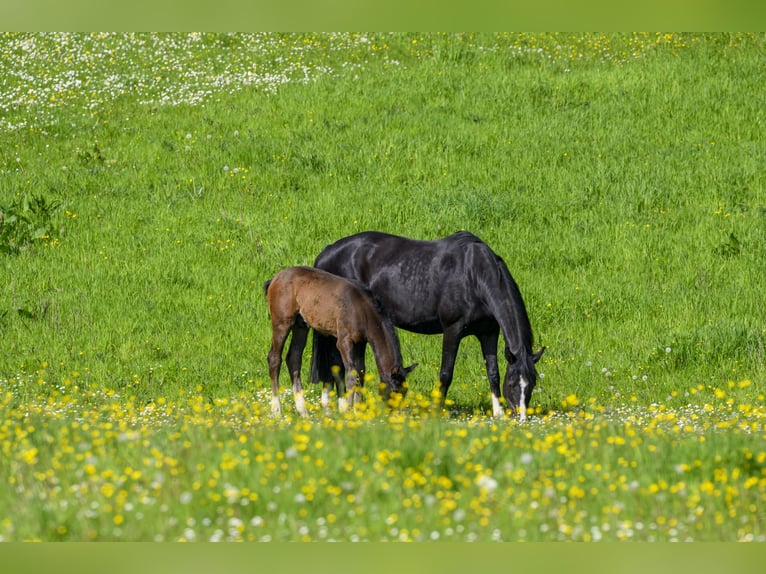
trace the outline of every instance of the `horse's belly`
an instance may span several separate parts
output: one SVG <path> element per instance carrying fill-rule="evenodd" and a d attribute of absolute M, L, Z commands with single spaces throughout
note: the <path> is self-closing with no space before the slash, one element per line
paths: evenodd
<path fill-rule="evenodd" d="M 419 313 L 416 306 L 408 305 L 394 305 L 393 302 L 386 301 L 381 297 L 383 304 L 395 326 L 408 331 L 420 334 L 437 334 L 443 331 L 441 323 L 437 314 L 427 314 L 423 313 L 421 308 Z"/>
<path fill-rule="evenodd" d="M 419 322 L 405 321 L 398 321 L 394 319 L 394 323 L 396 327 L 415 333 L 428 335 L 433 334 L 438 334 L 443 332 L 442 326 L 438 320 L 432 321 L 423 321 Z"/>

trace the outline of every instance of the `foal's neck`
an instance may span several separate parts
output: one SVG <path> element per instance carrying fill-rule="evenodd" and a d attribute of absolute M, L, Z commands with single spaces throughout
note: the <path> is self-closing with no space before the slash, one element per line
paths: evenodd
<path fill-rule="evenodd" d="M 371 322 L 371 327 L 368 333 L 368 341 L 372 349 L 378 370 L 379 376 L 388 382 L 388 380 L 395 367 L 400 366 L 402 362 L 398 343 L 393 327 L 385 324 L 385 319 L 381 318 L 380 320 Z"/>

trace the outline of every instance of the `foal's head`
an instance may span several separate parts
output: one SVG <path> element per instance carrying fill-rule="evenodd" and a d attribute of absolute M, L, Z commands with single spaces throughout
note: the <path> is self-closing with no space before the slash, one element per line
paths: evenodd
<path fill-rule="evenodd" d="M 545 351 L 545 346 L 535 354 L 523 353 L 519 358 L 507 353 L 509 362 L 503 385 L 503 393 L 514 416 L 518 410 L 521 420 L 525 420 L 532 393 L 536 384 L 537 374 L 535 365 Z"/>
<path fill-rule="evenodd" d="M 389 375 L 388 380 L 384 380 L 380 389 L 380 394 L 385 401 L 388 401 L 392 393 L 399 393 L 403 399 L 407 392 L 407 387 L 406 378 L 408 374 L 414 370 L 418 363 L 416 363 L 408 367 L 395 366 Z"/>

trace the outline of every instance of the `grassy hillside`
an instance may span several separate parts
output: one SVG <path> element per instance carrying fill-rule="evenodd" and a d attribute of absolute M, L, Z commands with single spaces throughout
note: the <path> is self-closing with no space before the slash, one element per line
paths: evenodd
<path fill-rule="evenodd" d="M 154 397 L 162 386 L 188 388 L 201 384 L 223 394 L 233 385 L 262 383 L 269 330 L 260 284 L 283 266 L 310 263 L 325 244 L 361 229 L 378 229 L 420 238 L 436 238 L 463 228 L 478 234 L 506 259 L 525 296 L 538 343 L 547 345 L 539 402 L 555 405 L 564 394 L 603 396 L 613 388 L 646 402 L 663 401 L 670 391 L 763 375 L 764 311 L 758 275 L 765 259 L 762 37 L 756 36 L 518 36 L 247 37 L 6 37 L 4 63 L 22 106 L 6 103 L 3 151 L 2 205 L 12 213 L 24 196 L 62 205 L 46 212 L 46 234 L 3 257 L 1 373 L 33 372 L 44 362 L 55 381 L 76 371 L 115 388 L 154 375 L 144 392 Z M 478 344 L 468 340 L 460 355 L 455 393 L 461 402 L 486 401 Z M 439 339 L 403 335 L 405 356 L 422 363 L 414 384 L 429 389 L 438 375 Z M 85 57 L 74 51 L 80 43 L 92 49 Z"/>

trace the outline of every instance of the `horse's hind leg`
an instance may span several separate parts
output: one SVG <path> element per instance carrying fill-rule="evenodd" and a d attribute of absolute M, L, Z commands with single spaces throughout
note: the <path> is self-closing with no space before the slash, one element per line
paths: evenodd
<path fill-rule="evenodd" d="M 327 382 L 322 382 L 321 402 L 321 406 L 326 410 L 328 410 L 330 405 L 330 394 L 333 387 L 335 383 Z"/>
<path fill-rule="evenodd" d="M 300 377 L 302 356 L 307 340 L 309 328 L 303 320 L 299 318 L 293 327 L 291 341 L 287 352 L 286 361 L 292 380 L 294 400 L 297 412 L 303 417 L 307 416 L 307 412 Z"/>

